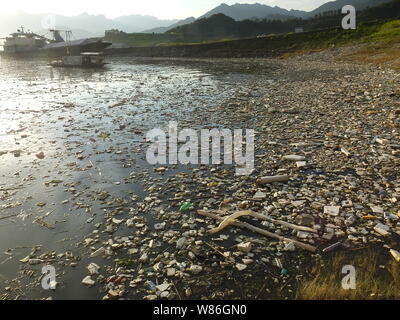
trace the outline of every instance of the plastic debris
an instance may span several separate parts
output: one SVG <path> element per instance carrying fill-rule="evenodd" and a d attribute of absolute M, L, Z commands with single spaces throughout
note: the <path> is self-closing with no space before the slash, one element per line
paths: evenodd
<path fill-rule="evenodd" d="M 290 178 L 289 177 L 288 175 L 278 175 L 276 176 L 269 176 L 263 177 L 257 180 L 257 183 L 261 185 L 277 182 L 288 182 Z"/>
<path fill-rule="evenodd" d="M 193 204 L 190 202 L 186 202 L 180 207 L 179 211 L 182 213 L 186 213 L 190 211 L 191 210 L 193 210 Z"/>
<path fill-rule="evenodd" d="M 35 155 L 38 159 L 44 159 L 45 157 L 45 156 L 44 152 L 40 152 Z"/>
<path fill-rule="evenodd" d="M 396 250 L 392 249 L 391 248 L 390 253 L 394 259 L 398 262 L 400 262 L 400 252 Z"/>

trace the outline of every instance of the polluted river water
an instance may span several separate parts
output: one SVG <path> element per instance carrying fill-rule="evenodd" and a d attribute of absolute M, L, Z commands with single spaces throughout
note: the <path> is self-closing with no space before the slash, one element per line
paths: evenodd
<path fill-rule="evenodd" d="M 0 59 L 0 299 L 288 299 L 327 296 L 316 296 L 324 280 L 321 273 L 324 265 L 333 267 L 327 273 L 334 281 L 335 293 L 351 299 L 340 286 L 343 264 L 363 271 L 365 261 L 371 261 L 369 277 L 383 280 L 374 288 L 375 281 L 365 280 L 355 292 L 363 297 L 388 298 L 398 297 L 399 252 L 400 218 L 399 144 L 400 110 L 399 78 L 396 71 L 336 62 L 331 51 L 283 60 L 207 60 L 108 58 L 111 63 L 103 70 L 53 69 L 43 60 Z M 235 165 L 150 165 L 145 156 L 150 144 L 145 135 L 154 128 L 166 129 L 170 121 L 176 121 L 180 129 L 255 129 L 255 167 L 249 176 L 235 176 Z M 233 215 L 240 221 L 232 226 L 217 228 L 222 217 Z M 53 266 L 55 274 L 52 278 L 41 272 L 44 266 Z M 371 249 L 379 261 L 374 264 L 365 251 Z"/>
<path fill-rule="evenodd" d="M 224 70 L 215 73 L 207 69 L 207 64 L 133 61 L 129 59 L 111 59 L 111 64 L 103 70 L 57 69 L 47 66 L 45 60 L 22 60 L 2 59 L 0 63 L 0 114 L 0 193 L 1 198 L 0 215 L 0 285 L 3 289 L 10 286 L 9 280 L 13 279 L 20 285 L 29 287 L 29 281 L 23 279 L 20 260 L 37 249 L 43 252 L 53 251 L 57 254 L 79 250 L 76 244 L 81 242 L 96 229 L 95 225 L 105 223 L 104 211 L 108 211 L 106 201 L 108 194 L 131 201 L 146 196 L 141 178 L 124 181 L 132 172 L 152 169 L 145 159 L 145 135 L 148 130 L 164 127 L 171 119 L 182 123 L 193 118 L 193 109 L 214 107 L 234 95 L 239 83 L 246 87 L 250 82 L 252 75 Z M 85 267 L 81 262 L 74 269 L 66 274 L 64 280 L 68 285 L 56 291 L 55 297 L 67 299 L 100 298 L 98 291 L 81 288 Z M 44 294 L 38 289 L 33 290 L 24 298 L 39 298 Z M 176 167 L 175 172 L 186 169 Z"/>

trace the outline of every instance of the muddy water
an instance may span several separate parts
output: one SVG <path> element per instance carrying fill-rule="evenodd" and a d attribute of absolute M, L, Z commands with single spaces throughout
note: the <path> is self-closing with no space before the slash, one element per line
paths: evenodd
<path fill-rule="evenodd" d="M 43 291 L 37 282 L 37 274 L 30 279 L 28 269 L 40 270 L 41 265 L 28 267 L 19 261 L 32 252 L 34 247 L 41 252 L 55 251 L 59 255 L 70 251 L 78 258 L 84 249 L 78 244 L 94 232 L 96 224 L 104 224 L 105 201 L 100 201 L 102 193 L 106 192 L 123 200 L 146 197 L 140 179 L 126 181 L 131 172 L 152 171 L 145 159 L 145 135 L 148 130 L 166 126 L 168 121 L 175 120 L 184 125 L 190 123 L 194 126 L 193 111 L 217 106 L 251 85 L 253 78 L 251 74 L 224 67 L 202 63 L 134 60 L 130 58 L 113 58 L 110 65 L 103 70 L 54 69 L 46 65 L 46 61 L 1 59 L 0 65 L 0 292 L 6 287 L 21 288 L 20 298 L 40 298 L 50 296 L 61 299 L 96 299 L 101 297 L 99 291 L 82 287 L 81 281 L 87 274 L 85 257 L 74 267 L 64 267 L 56 269 L 62 284 L 55 292 Z M 35 156 L 40 152 L 45 154 L 44 160 Z M 90 259 L 102 265 L 105 261 Z M 170 175 L 182 169 L 178 167 Z"/>

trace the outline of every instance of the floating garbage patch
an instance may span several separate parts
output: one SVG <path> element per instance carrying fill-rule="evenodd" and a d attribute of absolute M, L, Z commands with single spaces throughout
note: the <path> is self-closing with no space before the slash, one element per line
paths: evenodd
<path fill-rule="evenodd" d="M 400 96 L 398 75 L 393 71 L 333 62 L 331 56 L 323 57 L 317 61 L 301 61 L 295 58 L 279 61 L 256 60 L 237 63 L 233 61 L 149 61 L 118 58 L 105 70 L 52 70 L 38 63 L 30 62 L 23 68 L 1 62 L 2 77 L 8 90 L 1 90 L 0 159 L 0 229 L 1 257 L 0 298 L 5 299 L 146 299 L 295 299 L 298 284 L 306 280 L 312 265 L 339 252 L 353 252 L 373 245 L 387 264 L 399 262 L 400 210 Z M 146 137 L 148 130 L 167 127 L 171 120 L 176 121 L 180 128 L 201 129 L 251 129 L 255 131 L 255 167 L 249 175 L 236 175 L 235 166 L 222 163 L 192 165 L 174 164 L 150 165 L 146 160 L 146 152 L 150 144 Z"/>

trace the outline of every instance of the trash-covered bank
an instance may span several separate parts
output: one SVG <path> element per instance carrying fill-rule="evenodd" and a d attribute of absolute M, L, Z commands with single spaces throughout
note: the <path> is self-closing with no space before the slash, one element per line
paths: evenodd
<path fill-rule="evenodd" d="M 3 299 L 51 298 L 58 299 L 245 299 L 294 298 L 297 285 L 307 278 L 311 263 L 336 251 L 349 251 L 373 245 L 388 262 L 399 258 L 399 152 L 400 108 L 399 75 L 392 71 L 332 62 L 330 52 L 287 60 L 131 61 L 127 58 L 115 61 L 110 70 L 95 72 L 70 70 L 57 72 L 40 65 L 28 65 L 35 73 L 1 60 L 1 67 L 11 71 L 5 77 L 1 94 L 0 159 L 2 165 L 0 173 L 0 236 L 1 240 L 0 279 Z M 149 166 L 145 157 L 149 144 L 145 137 L 147 130 L 165 126 L 172 120 L 177 121 L 180 128 L 239 128 L 256 130 L 256 168 L 250 176 L 235 176 L 235 167 L 224 165 L 202 166 Z M 43 265 L 53 265 L 57 273 L 55 290 L 44 290 L 41 285 Z"/>

